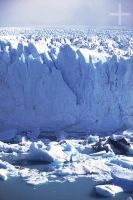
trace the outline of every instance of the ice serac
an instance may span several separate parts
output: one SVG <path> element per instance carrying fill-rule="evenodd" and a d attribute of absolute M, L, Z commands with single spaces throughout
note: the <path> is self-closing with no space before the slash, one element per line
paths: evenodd
<path fill-rule="evenodd" d="M 133 57 L 129 56 L 128 58 L 122 57 L 115 55 L 111 56 L 105 53 L 98 53 L 94 50 L 90 50 L 83 48 L 77 48 L 68 44 L 62 45 L 56 49 L 55 47 L 45 48 L 41 51 L 38 50 L 37 42 L 33 42 L 25 43 L 21 41 L 14 47 L 10 41 L 8 42 L 4 40 L 0 42 L 0 126 L 0 131 L 7 129 L 33 129 L 40 128 L 46 131 L 54 131 L 63 130 L 67 132 L 73 131 L 78 132 L 88 131 L 99 132 L 113 132 L 122 129 L 133 128 L 133 80 L 132 76 L 133 72 Z"/>

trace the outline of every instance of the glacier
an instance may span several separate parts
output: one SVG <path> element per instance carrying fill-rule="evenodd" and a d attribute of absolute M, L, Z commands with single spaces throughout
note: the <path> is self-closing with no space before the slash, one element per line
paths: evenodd
<path fill-rule="evenodd" d="M 104 197 L 114 197 L 121 193 L 133 193 L 133 102 L 133 82 L 132 78 L 133 64 L 133 30 L 121 29 L 81 29 L 51 28 L 47 29 L 31 28 L 0 28 L 0 180 L 6 181 L 11 177 L 18 177 L 22 179 L 27 183 L 35 186 L 51 182 L 74 182 L 77 178 L 82 177 L 92 179 L 95 183 L 94 192 Z"/>
<path fill-rule="evenodd" d="M 84 36 L 81 43 L 81 32 L 74 31 L 76 36 L 74 36 L 73 32 L 61 31 L 62 38 L 59 31 L 55 30 L 50 32 L 48 37 L 46 32 L 43 37 L 36 38 L 34 35 L 30 36 L 9 34 L 0 36 L 0 125 L 0 132 L 12 129 L 21 130 L 32 130 L 39 129 L 46 132 L 54 132 L 63 131 L 68 132 L 107 133 L 112 133 L 116 131 L 133 128 L 133 81 L 132 77 L 133 69 L 133 35 L 132 31 L 126 32 L 120 32 L 117 30 L 110 33 L 104 31 L 99 34 L 95 35 Z"/>

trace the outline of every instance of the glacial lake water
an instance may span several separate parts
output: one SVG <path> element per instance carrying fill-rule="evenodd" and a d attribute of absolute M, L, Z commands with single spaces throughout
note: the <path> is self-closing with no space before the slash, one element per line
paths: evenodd
<path fill-rule="evenodd" d="M 94 191 L 94 187 L 95 183 L 89 178 L 78 178 L 75 182 L 53 183 L 47 183 L 42 185 L 36 186 L 26 184 L 22 179 L 18 178 L 9 178 L 9 180 L 4 182 L 5 181 L 0 181 L 0 200 L 113 200 L 126 200 L 126 198 L 132 195 L 130 194 L 123 193 L 113 198 L 105 198 L 97 196 Z"/>

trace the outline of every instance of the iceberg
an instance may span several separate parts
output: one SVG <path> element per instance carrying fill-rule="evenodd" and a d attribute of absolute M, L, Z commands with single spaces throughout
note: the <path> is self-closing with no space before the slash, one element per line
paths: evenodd
<path fill-rule="evenodd" d="M 106 185 L 97 185 L 96 188 L 96 193 L 97 193 L 105 197 L 113 197 L 117 194 L 123 192 L 123 189 L 121 187 L 114 185 L 110 185 L 112 184 L 108 185 L 110 184 Z"/>
<path fill-rule="evenodd" d="M 38 143 L 33 142 L 35 143 L 31 143 L 30 147 L 28 152 L 23 154 L 23 155 L 27 161 L 28 160 L 41 161 L 48 162 L 50 163 L 54 161 L 54 157 L 51 155 L 50 154 L 45 148 L 43 149 L 44 148 L 39 148 L 37 144 Z"/>

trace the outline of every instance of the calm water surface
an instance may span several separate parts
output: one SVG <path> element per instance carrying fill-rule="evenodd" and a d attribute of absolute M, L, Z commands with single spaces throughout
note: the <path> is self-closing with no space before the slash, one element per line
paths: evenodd
<path fill-rule="evenodd" d="M 42 185 L 38 186 L 34 186 L 26 184 L 22 179 L 18 178 L 10 178 L 9 180 L 4 182 L 0 180 L 0 200 L 103 200 L 125 200 L 132 194 L 122 194 L 118 195 L 114 198 L 106 198 L 100 197 L 96 195 L 93 188 L 95 184 L 91 179 L 87 178 L 80 178 L 76 180 L 76 181 L 72 183 L 68 182 L 62 183 L 49 183 Z"/>

